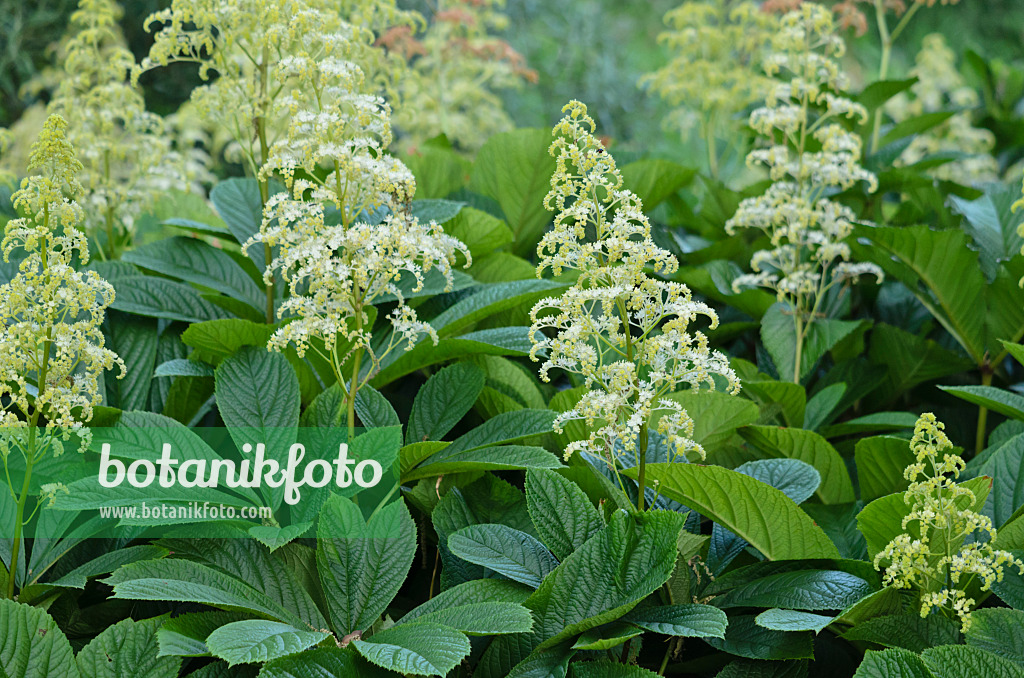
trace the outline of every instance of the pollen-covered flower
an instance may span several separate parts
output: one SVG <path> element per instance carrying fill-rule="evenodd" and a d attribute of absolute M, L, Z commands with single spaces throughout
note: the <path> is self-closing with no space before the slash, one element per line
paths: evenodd
<path fill-rule="evenodd" d="M 738 277 L 733 284 L 735 290 L 754 285 L 769 288 L 794 311 L 799 345 L 830 287 L 868 273 L 880 279 L 883 272 L 874 264 L 850 263 L 850 248 L 843 242 L 852 232 L 856 217 L 852 210 L 827 196 L 864 182 L 872 192 L 878 186 L 876 177 L 860 166 L 861 138 L 845 128 L 844 121 L 864 122 L 868 116 L 864 107 L 840 95 L 847 82 L 838 62 L 845 45 L 835 33 L 831 12 L 807 2 L 781 19 L 779 29 L 772 42 L 774 51 L 765 59 L 766 72 L 785 76 L 788 80 L 777 81 L 768 94 L 766 105 L 750 113 L 750 125 L 770 144 L 749 154 L 747 164 L 766 167 L 773 183 L 763 195 L 743 200 L 725 228 L 731 234 L 752 227 L 769 236 L 771 248 L 756 253 L 750 262 L 754 273 Z"/>
<path fill-rule="evenodd" d="M 527 67 L 524 58 L 505 41 L 492 34 L 505 29 L 508 19 L 501 11 L 505 0 L 440 0 L 425 30 L 420 35 L 408 24 L 392 27 L 380 37 L 379 43 L 409 61 L 409 66 L 398 86 L 394 124 L 400 133 L 402 146 L 413 148 L 442 133 L 459 150 L 474 152 L 493 134 L 511 129 L 515 125 L 505 110 L 498 91 L 520 88 L 524 82 L 536 82 L 537 74 Z"/>
<path fill-rule="evenodd" d="M 62 46 L 61 67 L 48 111 L 62 116 L 68 123 L 68 136 L 83 166 L 80 176 L 83 192 L 78 201 L 84 212 L 82 227 L 90 237 L 102 232 L 108 241 L 104 251 L 113 254 L 117 249 L 115 242 L 132 233 L 137 217 L 162 193 L 187 181 L 185 168 L 172 148 L 161 117 L 146 110 L 142 90 L 131 85 L 130 77 L 135 61 L 116 25 L 122 10 L 113 0 L 80 0 L 78 10 L 71 15 L 70 36 Z"/>
<path fill-rule="evenodd" d="M 994 583 L 1001 581 L 1006 567 L 1017 567 L 1024 575 L 1024 564 L 1007 552 L 994 549 L 991 545 L 997 534 L 989 518 L 976 512 L 977 499 L 969 489 L 954 482 L 966 466 L 945 434 L 943 425 L 929 412 L 918 419 L 910 445 L 916 460 L 905 469 L 905 477 L 911 482 L 903 497 L 910 508 L 901 525 L 905 532 L 892 540 L 874 559 L 875 569 L 885 569 L 884 584 L 894 587 L 921 591 L 920 613 L 923 618 L 936 608 L 959 619 L 965 632 L 970 625 L 970 613 L 976 602 L 964 593 L 976 579 L 982 590 L 989 590 Z"/>
<path fill-rule="evenodd" d="M 686 2 L 665 14 L 664 21 L 669 29 L 657 38 L 669 49 L 671 58 L 668 64 L 643 78 L 640 85 L 650 87 L 674 108 L 668 123 L 686 133 L 696 123 L 702 136 L 709 145 L 709 158 L 714 172 L 716 160 L 715 140 L 735 128 L 737 114 L 765 97 L 771 83 L 759 67 L 776 25 L 777 17 L 746 0 L 703 0 Z"/>
<path fill-rule="evenodd" d="M 710 349 L 705 334 L 688 330 L 691 323 L 703 316 L 714 329 L 718 317 L 710 307 L 693 299 L 685 285 L 650 278 L 647 268 L 670 275 L 679 267 L 675 257 L 655 244 L 639 197 L 622 187 L 623 180 L 613 158 L 594 135 L 594 123 L 583 104 L 573 100 L 562 109 L 566 115 L 556 126 L 550 152 L 557 160 L 545 206 L 556 213 L 554 227 L 540 241 L 538 277 L 549 267 L 556 276 L 568 270 L 576 273 L 576 283 L 561 296 L 540 300 L 531 311 L 531 358 L 547 352 L 539 374 L 547 382 L 554 367 L 579 376 L 588 390 L 574 408 L 556 418 L 556 431 L 569 420 L 584 420 L 591 429 L 590 438 L 570 444 L 565 451 L 566 458 L 580 450 L 604 459 L 613 469 L 623 467 L 619 455 L 639 456 L 645 452 L 649 428 L 657 421 L 657 429 L 665 438 L 672 457 L 694 451 L 703 457 L 703 449 L 693 439 L 693 421 L 669 396 L 680 389 L 717 388 L 720 378 L 731 392 L 738 392 L 738 381 L 724 354 Z"/>
<path fill-rule="evenodd" d="M 33 426 L 44 416 L 47 428 L 80 429 L 102 398 L 98 383 L 99 374 L 118 365 L 123 377 L 124 365 L 114 353 L 105 347 L 100 326 L 114 295 L 113 288 L 95 272 L 78 272 L 73 266 L 89 261 L 86 237 L 78 228 L 84 213 L 74 199 L 83 192 L 77 176 L 83 169 L 65 135 L 67 124 L 60 116 L 50 115 L 33 150 L 28 170 L 39 172 L 24 179 L 13 197 L 15 207 L 26 216 L 7 223 L 2 246 L 6 261 L 15 250 L 24 250 L 16 276 L 0 288 L 0 401 L 0 423 L 7 426 Z"/>
<path fill-rule="evenodd" d="M 910 75 L 918 79 L 910 90 L 912 96 L 902 93 L 889 101 L 885 107 L 895 124 L 928 113 L 935 113 L 955 109 L 959 111 L 943 123 L 915 136 L 895 164 L 902 166 L 911 165 L 928 157 L 945 153 L 954 153 L 964 156 L 926 171 L 935 178 L 973 186 L 998 179 L 998 163 L 991 153 L 995 145 L 995 137 L 989 130 L 973 127 L 969 110 L 979 105 L 978 93 L 965 80 L 956 67 L 956 55 L 947 45 L 944 36 L 936 33 L 926 36 Z"/>

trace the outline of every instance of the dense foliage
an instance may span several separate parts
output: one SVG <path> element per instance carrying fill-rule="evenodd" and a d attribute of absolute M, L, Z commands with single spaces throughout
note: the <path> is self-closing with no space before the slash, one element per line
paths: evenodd
<path fill-rule="evenodd" d="M 603 95 L 641 99 L 676 144 L 644 148 L 642 133 L 616 144 L 625 117 L 599 101 L 543 102 L 554 128 L 515 127 L 529 97 L 551 89 L 552 63 L 531 63 L 501 36 L 520 8 L 494 0 L 442 0 L 424 5 L 383 0 L 173 0 L 147 18 L 108 0 L 81 0 L 49 56 L 26 54 L 0 80 L 6 111 L 25 111 L 0 137 L 0 457 L 0 677 L 313 677 L 640 678 L 647 676 L 935 678 L 1024 676 L 1024 169 L 1024 71 L 917 26 L 950 10 L 933 1 L 688 0 L 664 15 L 661 62 Z M 105 485 L 82 470 L 114 444 L 124 465 L 170 438 L 219 460 L 209 434 L 255 430 L 264 442 L 316 441 L 380 463 L 386 481 L 375 491 L 323 489 L 309 508 L 278 487 Z M 273 510 L 256 520 L 134 520 L 98 509 L 197 500 Z M 159 79 L 191 85 L 185 102 L 162 100 Z M 132 54 L 124 25 L 146 33 L 145 55 Z"/>

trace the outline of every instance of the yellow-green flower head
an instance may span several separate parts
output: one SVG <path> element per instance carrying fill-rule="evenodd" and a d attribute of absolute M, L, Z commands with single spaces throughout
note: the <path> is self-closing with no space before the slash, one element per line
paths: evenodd
<path fill-rule="evenodd" d="M 1002 580 L 1006 567 L 1016 566 L 1024 575 L 1024 564 L 1007 552 L 994 549 L 991 545 L 997 535 L 989 518 L 976 512 L 978 502 L 972 491 L 954 482 L 966 466 L 943 431 L 945 426 L 930 413 L 924 413 L 918 420 L 910 445 L 916 460 L 905 469 L 904 476 L 911 482 L 903 497 L 910 509 L 903 521 L 903 532 L 876 555 L 874 562 L 876 569 L 885 568 L 884 584 L 894 587 L 921 591 L 920 612 L 923 618 L 936 608 L 959 619 L 965 632 L 970 625 L 970 613 L 976 601 L 967 597 L 965 590 L 977 578 L 983 590 L 989 590 L 994 583 Z M 976 540 L 965 543 L 972 536 Z"/>
<path fill-rule="evenodd" d="M 459 150 L 473 152 L 494 134 L 511 129 L 514 125 L 497 91 L 520 88 L 525 82 L 536 82 L 536 73 L 527 68 L 523 57 L 506 42 L 493 36 L 492 31 L 504 30 L 508 19 L 501 11 L 505 0 L 440 0 L 425 31 L 418 36 L 409 25 L 393 27 L 380 38 L 383 44 L 409 61 L 409 70 L 400 82 L 394 120 L 404 146 L 413 148 L 442 133 Z"/>
<path fill-rule="evenodd" d="M 82 169 L 65 135 L 66 123 L 60 116 L 51 115 L 33 149 L 28 169 L 39 173 L 25 178 L 13 197 L 16 207 L 28 216 L 8 222 L 2 246 L 6 261 L 18 249 L 24 254 L 14 279 L 0 287 L 0 396 L 8 399 L 1 412 L 3 425 L 23 427 L 33 412 L 44 417 L 48 428 L 80 429 L 80 422 L 90 420 L 93 406 L 102 402 L 98 382 L 99 374 L 118 365 L 123 376 L 125 367 L 118 357 L 103 346 L 104 340 L 100 327 L 107 307 L 113 301 L 114 289 L 94 272 L 77 272 L 73 264 L 88 261 L 87 239 L 78 228 L 83 212 L 72 199 L 82 191 L 75 174 Z"/>
<path fill-rule="evenodd" d="M 588 389 L 574 408 L 555 419 L 555 430 L 559 432 L 566 421 L 581 419 L 591 428 L 591 438 L 571 444 L 565 451 L 566 458 L 577 451 L 591 452 L 615 467 L 617 454 L 637 454 L 642 429 L 655 424 L 673 455 L 694 451 L 703 456 L 703 449 L 692 439 L 693 421 L 669 396 L 680 389 L 716 388 L 716 375 L 726 382 L 731 393 L 738 392 L 738 381 L 724 354 L 711 350 L 703 333 L 689 331 L 690 323 L 704 316 L 713 330 L 718 324 L 717 314 L 705 304 L 693 300 L 687 286 L 649 277 L 647 267 L 670 274 L 679 267 L 675 257 L 654 245 L 640 199 L 622 186 L 622 178 L 613 158 L 594 135 L 594 123 L 583 104 L 574 100 L 562 109 L 566 115 L 555 127 L 551 152 L 557 160 L 545 206 L 557 213 L 554 228 L 546 234 L 539 245 L 538 277 L 549 267 L 556 276 L 568 269 L 577 273 L 576 283 L 560 296 L 543 299 L 531 310 L 531 358 L 548 353 L 539 374 L 547 382 L 554 367 L 581 376 Z"/>
<path fill-rule="evenodd" d="M 752 151 L 746 160 L 751 167 L 765 166 L 773 183 L 762 196 L 742 200 L 735 215 L 725 225 L 729 234 L 748 228 L 760 229 L 769 237 L 772 248 L 755 253 L 750 263 L 754 273 L 738 277 L 732 284 L 736 291 L 749 286 L 767 287 L 802 313 L 807 313 L 830 286 L 869 273 L 881 279 L 882 271 L 872 264 L 850 262 L 850 249 L 843 241 L 851 234 L 857 216 L 847 207 L 824 196 L 865 182 L 871 192 L 877 188 L 877 178 L 859 164 L 862 153 L 860 137 L 846 130 L 842 120 L 866 121 L 866 109 L 838 93 L 847 80 L 836 60 L 843 52 L 843 41 L 836 35 L 830 10 L 806 2 L 781 18 L 779 31 L 772 39 L 773 52 L 765 60 L 765 71 L 789 78 L 774 82 L 763 106 L 750 113 L 750 126 L 768 142 L 768 147 Z M 806 144 L 812 138 L 819 150 L 811 151 Z"/>
<path fill-rule="evenodd" d="M 87 233 L 105 229 L 109 233 L 132 232 L 137 217 L 160 194 L 183 183 L 187 179 L 185 168 L 172 148 L 160 117 L 147 111 L 141 90 L 131 85 L 129 76 L 136 63 L 116 25 L 122 9 L 112 0 L 80 0 L 79 9 L 71 15 L 70 33 L 63 45 L 60 74 L 48 110 L 68 120 L 68 137 L 77 150 L 84 169 L 79 173 L 84 189 L 80 202 L 85 212 L 83 226 Z"/>
<path fill-rule="evenodd" d="M 902 166 L 911 165 L 933 155 L 952 152 L 967 156 L 927 170 L 935 178 L 973 186 L 998 179 L 998 161 L 991 155 L 995 145 L 995 137 L 989 130 L 973 127 L 970 110 L 962 110 L 941 124 L 915 136 L 910 144 L 902 153 L 896 163 Z M 968 85 L 956 66 L 956 54 L 947 45 L 944 36 L 937 33 L 926 36 L 910 75 L 918 79 L 911 89 L 912 97 L 902 93 L 887 103 L 886 110 L 896 123 L 924 114 L 956 109 L 972 109 L 979 105 L 978 93 Z"/>
<path fill-rule="evenodd" d="M 711 128 L 729 125 L 738 113 L 754 102 L 763 99 L 771 82 L 761 71 L 759 65 L 776 27 L 778 17 L 760 9 L 755 2 L 729 0 L 707 0 L 698 2 L 688 1 L 667 13 L 663 19 L 669 29 L 657 38 L 670 50 L 671 59 L 667 65 L 642 79 L 641 84 L 650 87 L 675 108 L 669 122 L 685 131 L 695 122 Z"/>

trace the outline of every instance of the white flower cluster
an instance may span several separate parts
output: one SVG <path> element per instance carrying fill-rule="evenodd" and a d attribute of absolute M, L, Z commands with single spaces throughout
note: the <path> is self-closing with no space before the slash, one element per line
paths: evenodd
<path fill-rule="evenodd" d="M 897 164 L 902 166 L 911 165 L 929 156 L 945 153 L 961 154 L 964 156 L 927 171 L 936 178 L 974 186 L 987 182 L 998 180 L 998 161 L 991 155 L 995 145 L 995 137 L 989 130 L 973 127 L 969 109 L 975 108 L 980 104 L 977 92 L 969 86 L 956 67 L 956 55 L 948 46 L 943 35 L 937 33 L 926 36 L 910 75 L 918 79 L 911 88 L 912 97 L 902 93 L 888 102 L 886 110 L 896 123 L 924 114 L 944 111 L 952 108 L 960 110 L 943 123 L 921 134 L 916 135 L 897 160 Z"/>
<path fill-rule="evenodd" d="M 77 272 L 73 264 L 88 262 L 88 250 L 85 235 L 77 228 L 83 217 L 83 210 L 73 199 L 83 192 L 77 176 L 82 167 L 65 135 L 67 124 L 60 116 L 50 115 L 32 152 L 29 171 L 39 170 L 40 174 L 25 178 L 13 197 L 15 206 L 28 216 L 7 223 L 2 246 L 6 261 L 17 248 L 25 251 L 16 275 L 9 283 L 0 286 L 0 395 L 0 424 L 17 427 L 34 426 L 44 417 L 47 428 L 81 429 L 81 422 L 90 420 L 93 407 L 102 401 L 98 381 L 100 374 L 118 365 L 123 377 L 124 365 L 114 353 L 105 347 L 100 325 L 114 296 L 113 287 L 94 272 Z"/>
<path fill-rule="evenodd" d="M 750 126 L 772 144 L 749 153 L 748 164 L 766 166 L 773 183 L 763 195 L 743 200 L 725 228 L 731 234 L 746 227 L 761 230 L 769 237 L 772 249 L 757 252 L 750 263 L 755 274 L 740 276 L 732 284 L 736 291 L 748 286 L 763 286 L 775 291 L 780 301 L 788 302 L 800 317 L 812 319 L 825 292 L 836 283 L 870 273 L 881 279 L 882 271 L 872 264 L 849 263 L 850 249 L 843 241 L 851 234 L 857 216 L 847 207 L 827 197 L 864 181 L 872 192 L 878 186 L 875 176 L 860 166 L 861 140 L 839 122 L 844 118 L 865 121 L 867 116 L 864 107 L 837 94 L 847 83 L 837 61 L 843 51 L 843 41 L 835 34 L 831 11 L 806 2 L 782 18 L 779 31 L 773 38 L 774 52 L 766 59 L 765 68 L 769 74 L 787 73 L 789 80 L 777 82 L 764 105 L 751 113 Z"/>
<path fill-rule="evenodd" d="M 364 74 L 349 47 L 359 42 L 358 30 L 308 8 L 291 21 L 303 24 L 303 46 L 280 60 L 277 73 L 287 94 L 276 101 L 273 110 L 289 120 L 285 136 L 271 147 L 259 177 L 265 181 L 275 175 L 284 178 L 288 191 L 270 197 L 265 207 L 261 229 L 245 246 L 265 245 L 278 252 L 265 273 L 269 283 L 278 272 L 289 286 L 290 295 L 277 310 L 280 317 L 294 318 L 275 333 L 269 345 L 277 350 L 293 342 L 301 354 L 312 346 L 317 350 L 333 350 L 340 336 L 351 342 L 350 352 L 366 352 L 372 364 L 367 379 L 389 351 L 403 343 L 409 349 L 423 333 L 438 341 L 434 330 L 406 304 L 399 283 L 405 273 L 415 291 L 422 289 L 425 273 L 436 268 L 452 284 L 452 267 L 459 251 L 470 261 L 468 249 L 434 222 L 422 223 L 407 209 L 416 189 L 413 174 L 398 160 L 384 152 L 391 141 L 390 108 L 383 99 L 364 91 Z M 372 346 L 367 309 L 385 295 L 394 296 L 399 304 L 389 317 L 395 331 L 383 349 Z M 324 355 L 337 369 L 346 356 Z M 376 213 L 386 213 L 382 220 L 369 218 Z"/>
<path fill-rule="evenodd" d="M 136 219 L 159 195 L 188 181 L 184 160 L 172 148 L 161 117 L 146 110 L 142 90 L 131 85 L 129 78 L 135 64 L 134 57 L 125 45 L 117 24 L 122 9 L 112 0 L 80 0 L 78 10 L 71 15 L 70 36 L 62 46 L 62 66 L 48 111 L 61 116 L 68 122 L 68 137 L 84 167 L 79 176 L 84 190 L 78 201 L 84 212 L 82 226 L 89 236 L 104 231 L 108 242 L 104 252 L 113 255 L 117 249 L 114 241 L 133 232 Z"/>
<path fill-rule="evenodd" d="M 905 469 L 904 476 L 910 483 L 904 497 L 911 510 L 903 519 L 902 530 L 914 529 L 897 536 L 875 556 L 874 563 L 877 569 L 885 566 L 884 584 L 898 588 L 915 588 L 921 591 L 920 615 L 925 618 L 936 607 L 956 616 L 965 632 L 970 625 L 970 613 L 976 602 L 965 593 L 975 578 L 979 580 L 982 590 L 989 590 L 994 583 L 1003 580 L 1005 567 L 1016 567 L 1024 575 L 1024 563 L 1007 552 L 995 549 L 990 545 L 997 535 L 989 518 L 973 510 L 976 499 L 972 491 L 954 481 L 966 467 L 933 414 L 925 413 L 919 418 L 910 444 L 916 460 Z M 987 541 L 964 542 L 975 535 L 985 536 Z"/>
<path fill-rule="evenodd" d="M 545 350 L 548 355 L 539 372 L 545 382 L 554 367 L 579 376 L 589 389 L 573 409 L 561 414 L 554 423 L 558 432 L 567 420 L 584 420 L 591 429 L 590 438 L 569 444 L 564 457 L 583 450 L 604 458 L 613 469 L 621 465 L 616 454 L 644 455 L 649 424 L 661 415 L 656 429 L 665 437 L 672 456 L 694 451 L 703 456 L 703 448 L 693 440 L 693 421 L 669 396 L 684 386 L 693 389 L 716 387 L 715 375 L 724 379 L 731 393 L 738 392 L 739 383 L 724 354 L 710 350 L 705 334 L 688 331 L 690 323 L 703 315 L 716 328 L 717 316 L 709 306 L 693 300 L 685 285 L 650 278 L 647 267 L 668 275 L 679 267 L 675 257 L 652 242 L 650 226 L 638 197 L 622 187 L 622 177 L 613 159 L 593 133 L 595 127 L 584 104 L 573 100 L 562 109 L 566 115 L 554 129 L 555 139 L 550 150 L 557 164 L 544 205 L 557 213 L 553 229 L 544 236 L 538 248 L 538 277 L 549 267 L 556 276 L 567 270 L 577 273 L 576 283 L 561 296 L 538 301 L 531 313 L 532 359 Z"/>

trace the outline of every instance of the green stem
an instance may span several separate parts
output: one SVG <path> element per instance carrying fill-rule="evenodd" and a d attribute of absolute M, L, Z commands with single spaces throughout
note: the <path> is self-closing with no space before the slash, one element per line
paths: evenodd
<path fill-rule="evenodd" d="M 350 444 L 355 436 L 355 401 L 356 395 L 359 385 L 359 376 L 363 351 L 361 348 L 354 351 L 352 373 L 347 394 L 347 416 L 348 438 Z M 361 334 L 362 326 L 362 313 L 361 307 L 356 310 L 355 318 L 356 324 L 356 334 L 357 338 Z"/>
<path fill-rule="evenodd" d="M 979 408 L 975 442 L 975 456 L 979 455 L 983 450 L 986 436 L 988 409 L 983 406 Z M 982 367 L 982 376 L 981 381 L 983 386 L 990 386 L 993 378 L 993 373 L 987 364 Z"/>
<path fill-rule="evenodd" d="M 639 490 L 637 504 L 638 511 L 645 511 L 646 466 L 646 453 L 648 441 L 648 427 L 646 421 L 640 428 L 638 444 L 639 449 L 638 454 L 638 480 Z"/>
<path fill-rule="evenodd" d="M 269 146 L 267 138 L 266 121 L 264 113 L 268 105 L 266 99 L 267 95 L 269 74 L 268 69 L 269 50 L 264 48 L 261 62 L 259 66 L 260 80 L 259 99 L 258 106 L 260 113 L 254 120 L 256 131 L 260 146 L 260 167 L 267 162 L 269 153 Z M 266 302 L 266 322 L 271 325 L 275 319 L 273 278 L 265 284 Z M 261 201 L 261 213 L 269 199 L 269 181 L 265 178 L 259 178 L 261 173 L 257 170 Z M 265 242 L 264 249 L 265 265 L 269 270 L 272 260 L 272 250 L 270 245 Z"/>
<path fill-rule="evenodd" d="M 714 132 L 714 125 L 709 121 L 706 127 L 705 134 L 705 140 L 707 147 L 707 153 L 709 166 L 709 170 L 711 177 L 717 180 L 719 175 L 718 162 Z"/>
<path fill-rule="evenodd" d="M 889 32 L 886 17 L 886 11 L 885 0 L 874 0 L 876 16 L 881 45 L 881 59 L 878 79 L 883 80 L 887 77 L 892 49 L 892 37 Z M 879 108 L 875 112 L 869 152 L 873 153 L 877 151 L 879 142 L 881 121 L 881 110 Z"/>
<path fill-rule="evenodd" d="M 672 647 L 675 639 L 670 639 L 657 673 L 660 676 L 664 676 L 670 659 Z"/>
<path fill-rule="evenodd" d="M 802 348 L 804 337 L 804 324 L 802 318 L 800 317 L 799 310 L 794 310 L 795 334 L 796 343 L 795 348 L 795 359 L 793 379 L 793 383 L 800 384 L 801 367 L 802 357 Z"/>

